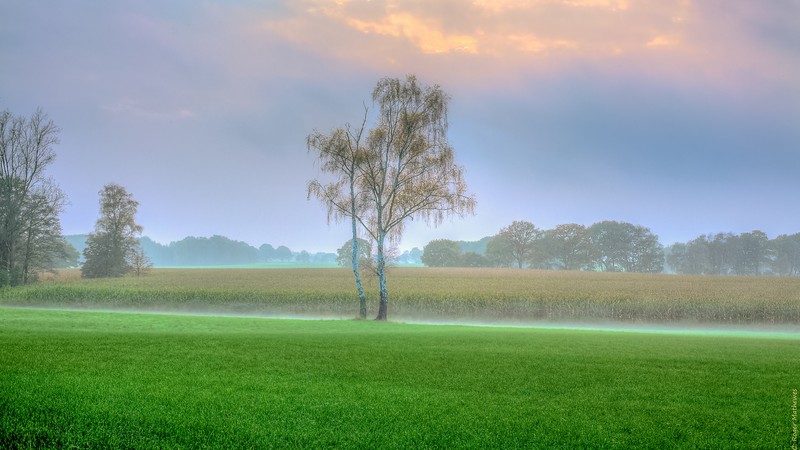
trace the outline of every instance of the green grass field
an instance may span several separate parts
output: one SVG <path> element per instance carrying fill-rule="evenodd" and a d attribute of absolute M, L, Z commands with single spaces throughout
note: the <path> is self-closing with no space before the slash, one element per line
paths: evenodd
<path fill-rule="evenodd" d="M 799 337 L 705 336 L 685 334 L 416 325 L 367 321 L 308 321 L 0 308 L 0 448 L 439 448 L 791 448 L 791 391 L 800 387 L 800 341 Z"/>
<path fill-rule="evenodd" d="M 389 275 L 389 317 L 394 319 L 482 321 L 506 323 L 608 321 L 617 322 L 800 325 L 800 277 L 716 277 L 491 269 L 394 268 Z M 351 318 L 357 314 L 357 301 L 352 273 L 346 269 L 156 269 L 149 276 L 99 280 L 80 279 L 77 271 L 67 271 L 52 279 L 35 285 L 0 290 L 0 306 L 18 306 L 243 314 L 266 315 L 302 315 Z M 377 288 L 375 279 L 366 278 L 370 316 L 377 312 Z"/>

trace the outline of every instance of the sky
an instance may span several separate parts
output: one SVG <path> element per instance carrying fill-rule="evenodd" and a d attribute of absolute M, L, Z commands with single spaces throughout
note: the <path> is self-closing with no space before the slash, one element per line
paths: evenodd
<path fill-rule="evenodd" d="M 421 247 L 433 239 L 478 240 L 519 219 L 545 229 L 566 223 L 590 224 L 607 219 L 647 226 L 666 246 L 708 233 L 762 230 L 771 237 L 800 231 L 800 2 L 789 0 L 447 0 L 371 1 L 339 0 L 116 1 L 0 0 L 0 109 L 29 117 L 39 106 L 61 129 L 57 160 L 48 171 L 70 199 L 61 219 L 65 235 L 90 232 L 99 214 L 98 193 L 107 182 L 122 184 L 140 203 L 137 217 L 146 235 L 163 244 L 190 236 L 222 235 L 257 246 L 266 243 L 311 251 L 334 251 L 350 237 L 347 224 L 328 224 L 323 206 L 306 198 L 306 182 L 321 175 L 304 142 L 308 134 L 358 122 L 378 79 L 415 74 L 423 84 L 438 85 L 450 95 L 448 137 L 478 205 L 474 216 L 449 218 L 437 228 L 420 221 L 409 222 L 399 248 Z"/>

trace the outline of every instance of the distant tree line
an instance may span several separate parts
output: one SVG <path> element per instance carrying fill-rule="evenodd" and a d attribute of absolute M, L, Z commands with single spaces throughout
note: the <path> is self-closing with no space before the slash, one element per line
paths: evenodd
<path fill-rule="evenodd" d="M 515 221 L 492 236 L 475 243 L 474 250 L 466 251 L 456 241 L 442 240 L 431 241 L 423 250 L 422 262 L 429 266 L 442 267 L 509 267 L 566 270 L 591 270 L 617 272 L 661 272 L 664 267 L 664 251 L 656 236 L 648 228 L 623 222 L 609 221 L 598 222 L 588 227 L 578 224 L 564 224 L 545 231 L 526 221 Z"/>
<path fill-rule="evenodd" d="M 686 243 L 676 243 L 668 248 L 667 263 L 673 272 L 686 274 L 721 275 L 763 275 L 767 274 L 793 276 L 800 275 L 800 233 L 779 236 L 771 240 L 763 231 L 756 230 L 740 234 L 722 233 L 703 235 Z"/>
<path fill-rule="evenodd" d="M 544 231 L 527 221 L 515 221 L 495 235 L 470 243 L 442 239 L 432 241 L 423 248 L 422 263 L 432 267 L 511 267 L 562 270 L 584 270 L 618 272 L 675 273 L 713 275 L 800 275 L 800 234 L 782 235 L 770 240 L 764 232 L 757 230 L 741 234 L 723 233 L 703 235 L 687 243 L 676 243 L 665 249 L 658 241 L 658 237 L 645 227 L 624 222 L 602 221 L 588 227 L 577 224 L 564 224 Z"/>
<path fill-rule="evenodd" d="M 269 244 L 264 244 L 256 248 L 244 242 L 230 239 L 219 235 L 208 237 L 187 237 L 181 240 L 166 245 L 158 243 L 147 237 L 141 238 L 141 244 L 145 252 L 152 260 L 155 265 L 160 267 L 179 266 L 243 265 L 265 263 L 286 263 L 332 265 L 336 263 L 336 254 L 323 252 L 313 253 L 303 250 L 296 253 L 282 244 L 276 248 Z"/>
<path fill-rule="evenodd" d="M 285 263 L 331 265 L 336 264 L 336 254 L 327 252 L 310 253 L 306 250 L 295 252 L 283 245 L 276 248 L 269 244 L 264 244 L 256 248 L 244 242 L 230 239 L 224 236 L 216 235 L 209 237 L 187 237 L 181 240 L 165 244 L 159 243 L 146 236 L 141 237 L 139 241 L 144 254 L 152 261 L 153 265 L 158 267 L 243 265 L 265 263 Z M 87 235 L 70 235 L 65 237 L 70 244 L 70 249 L 74 246 L 76 254 L 86 246 Z M 78 266 L 77 261 L 69 267 Z"/>

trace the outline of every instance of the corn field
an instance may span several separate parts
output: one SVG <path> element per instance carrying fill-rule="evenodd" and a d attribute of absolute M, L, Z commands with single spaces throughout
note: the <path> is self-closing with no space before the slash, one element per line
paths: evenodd
<path fill-rule="evenodd" d="M 800 277 L 724 277 L 647 274 L 541 271 L 505 269 L 462 269 L 394 268 L 388 276 L 390 299 L 390 318 L 397 320 L 454 320 L 520 322 L 598 321 L 745 324 L 800 324 Z M 0 290 L 0 306 L 46 307 L 258 315 L 290 315 L 341 318 L 351 318 L 357 314 L 358 302 L 351 271 L 344 269 L 156 269 L 147 276 L 88 280 L 81 279 L 77 271 L 64 271 L 37 284 Z M 377 280 L 366 278 L 370 314 L 377 312 Z"/>

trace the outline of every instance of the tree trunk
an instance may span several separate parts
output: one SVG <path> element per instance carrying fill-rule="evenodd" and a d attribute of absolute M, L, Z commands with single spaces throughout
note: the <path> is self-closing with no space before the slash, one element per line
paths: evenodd
<path fill-rule="evenodd" d="M 362 319 L 366 319 L 367 312 L 367 308 L 365 296 L 358 268 L 358 253 L 357 234 L 355 214 L 352 214 L 352 266 L 359 298 L 359 317 Z"/>
<path fill-rule="evenodd" d="M 380 236 L 377 245 L 377 273 L 379 280 L 380 297 L 378 314 L 375 320 L 385 321 L 388 317 L 388 296 L 385 272 L 384 245 L 384 240 L 383 236 Z"/>

